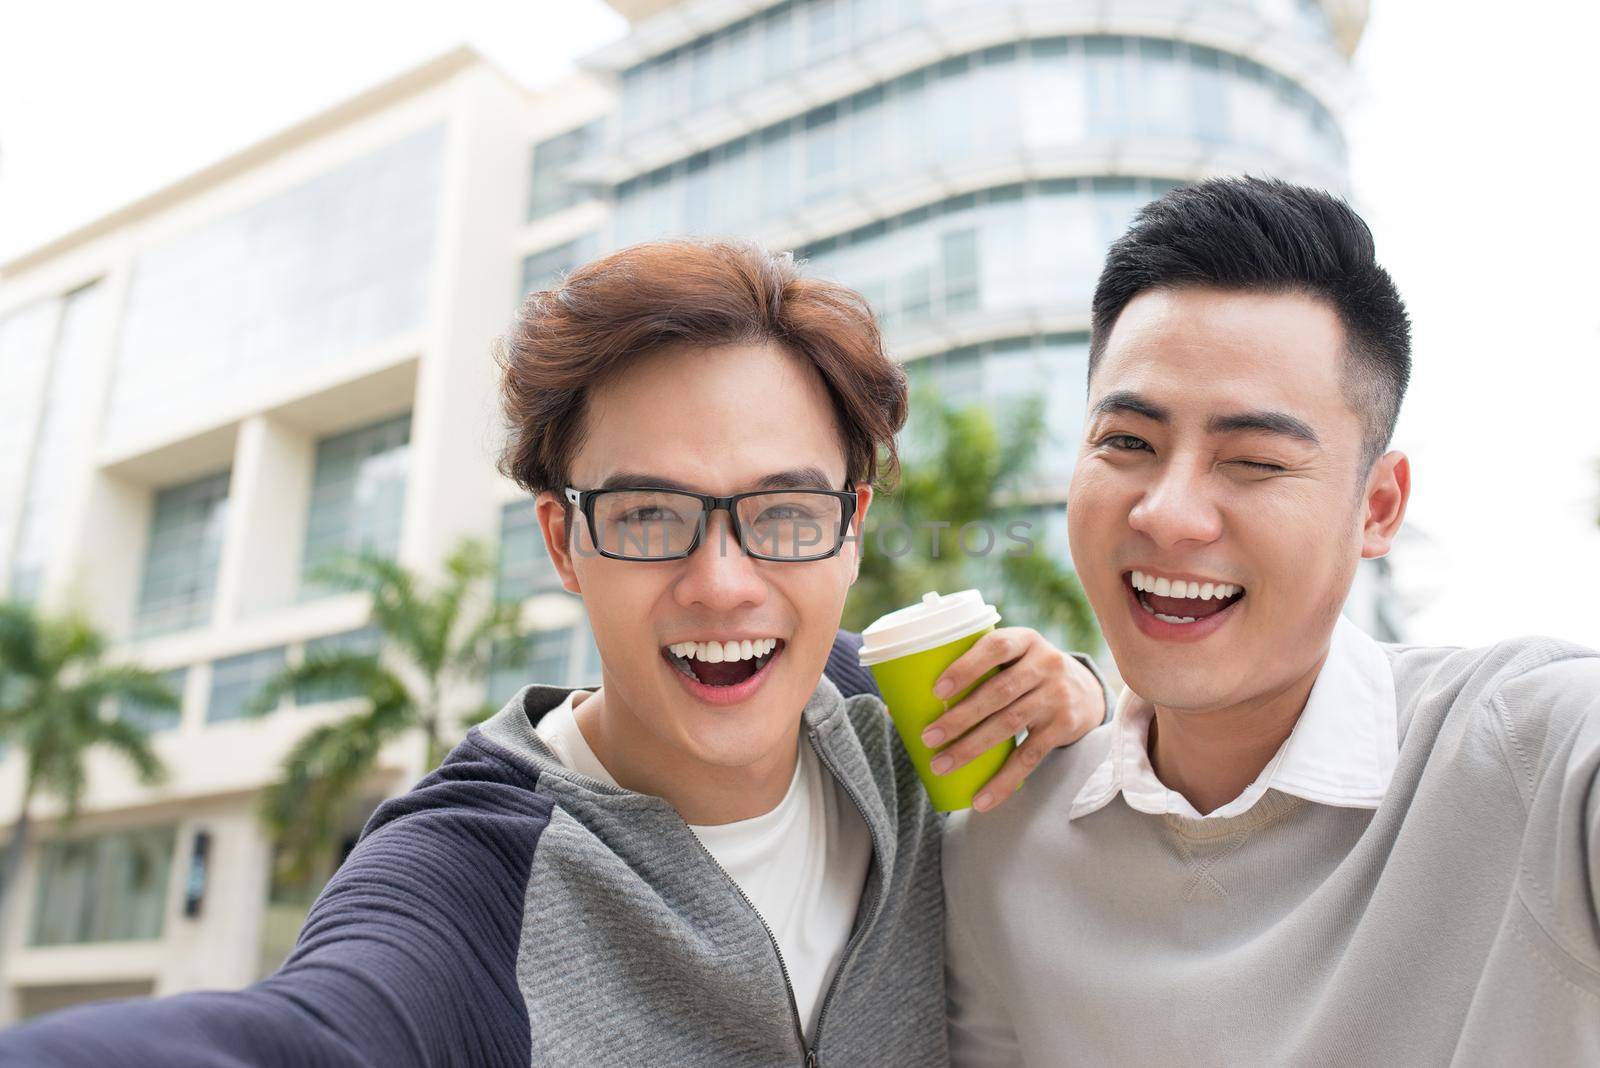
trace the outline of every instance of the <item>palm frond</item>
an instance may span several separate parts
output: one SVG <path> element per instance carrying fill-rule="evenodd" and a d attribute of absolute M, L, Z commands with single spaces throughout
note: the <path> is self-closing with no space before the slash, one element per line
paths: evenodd
<path fill-rule="evenodd" d="M 458 628 L 463 607 L 472 595 L 476 586 L 494 574 L 496 564 L 493 552 L 480 540 L 463 537 L 444 562 L 446 581 L 440 590 L 430 599 L 435 607 L 434 627 L 437 645 L 437 657 L 432 666 L 439 672 L 447 670 L 453 657 L 452 638 Z"/>
<path fill-rule="evenodd" d="M 280 845 L 281 870 L 286 877 L 294 880 L 308 873 L 320 851 L 339 834 L 341 816 L 374 766 L 383 744 L 404 727 L 389 716 L 377 711 L 317 727 L 300 739 L 286 757 L 283 779 L 263 792 L 259 806 L 261 818 Z"/>
<path fill-rule="evenodd" d="M 467 728 L 480 724 L 492 717 L 500 711 L 499 707 L 491 703 L 486 702 L 463 714 L 459 721 L 462 727 Z"/>
<path fill-rule="evenodd" d="M 180 698 L 166 682 L 161 673 L 133 665 L 96 666 L 82 680 L 79 685 L 87 700 L 96 704 L 111 699 L 136 702 L 162 711 L 179 708 Z"/>
<path fill-rule="evenodd" d="M 106 641 L 87 619 L 75 613 L 60 617 L 40 619 L 40 658 L 44 667 L 54 666 L 57 670 L 65 671 L 75 666 L 93 664 L 105 653 Z"/>
<path fill-rule="evenodd" d="M 145 785 L 156 785 L 166 781 L 168 774 L 167 768 L 153 749 L 147 731 L 125 720 L 109 720 L 102 722 L 100 729 L 100 741 L 116 752 L 134 768 L 140 782 Z"/>
<path fill-rule="evenodd" d="M 487 669 L 495 643 L 515 639 L 518 635 L 521 616 L 521 603 L 514 601 L 494 601 L 456 646 L 447 662 L 448 671 L 459 677 L 468 678 L 480 677 Z"/>
<path fill-rule="evenodd" d="M 274 712 L 280 705 L 283 697 L 308 690 L 349 691 L 369 701 L 389 699 L 394 688 L 405 689 L 404 684 L 383 666 L 376 655 L 352 650 L 328 650 L 308 654 L 301 664 L 284 668 L 265 681 L 243 706 L 242 713 L 248 717 L 259 717 Z"/>
<path fill-rule="evenodd" d="M 1013 600 L 1023 606 L 1028 617 L 1042 624 L 1060 627 L 1071 648 L 1090 651 L 1099 647 L 1100 633 L 1091 607 L 1076 575 L 1046 554 L 1037 551 L 1023 555 L 1002 557 L 1001 568 L 1007 592 Z"/>
<path fill-rule="evenodd" d="M 31 606 L 18 602 L 0 603 L 0 672 L 10 672 L 20 675 L 33 675 L 39 672 L 39 620 Z"/>

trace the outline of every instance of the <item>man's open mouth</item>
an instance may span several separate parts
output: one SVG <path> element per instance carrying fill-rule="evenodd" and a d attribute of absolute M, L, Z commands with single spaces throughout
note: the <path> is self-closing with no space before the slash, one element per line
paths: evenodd
<path fill-rule="evenodd" d="M 733 686 L 746 681 L 762 671 L 783 652 L 785 645 L 781 639 L 771 637 L 718 641 L 689 641 L 674 643 L 662 649 L 662 655 L 679 672 L 704 685 L 716 687 Z"/>
<path fill-rule="evenodd" d="M 1166 577 L 1135 570 L 1124 575 L 1124 581 L 1132 590 L 1136 599 L 1142 608 L 1163 622 L 1176 625 L 1192 624 L 1212 617 L 1226 610 L 1244 598 L 1246 590 L 1243 586 L 1214 580 L 1204 581 Z"/>

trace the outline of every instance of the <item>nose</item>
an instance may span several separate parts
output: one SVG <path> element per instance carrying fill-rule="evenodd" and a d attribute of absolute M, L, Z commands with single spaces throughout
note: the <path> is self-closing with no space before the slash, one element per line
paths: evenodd
<path fill-rule="evenodd" d="M 759 563 L 746 554 L 735 539 L 727 514 L 720 511 L 713 513 L 695 551 L 683 561 L 683 570 L 674 587 L 674 597 L 682 607 L 698 606 L 720 613 L 763 604 L 769 591 Z"/>
<path fill-rule="evenodd" d="M 1207 544 L 1219 539 L 1222 528 L 1221 512 L 1211 494 L 1206 470 L 1199 464 L 1189 465 L 1174 461 L 1162 466 L 1155 482 L 1143 494 L 1130 511 L 1129 523 L 1132 528 L 1144 534 L 1165 551 L 1187 542 Z"/>

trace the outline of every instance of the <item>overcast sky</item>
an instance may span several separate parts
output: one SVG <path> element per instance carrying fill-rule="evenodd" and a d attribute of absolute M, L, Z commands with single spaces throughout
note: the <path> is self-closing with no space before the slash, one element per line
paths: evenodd
<path fill-rule="evenodd" d="M 1512 634 L 1543 631 L 1600 648 L 1600 548 L 1600 254 L 1600 216 L 1589 190 L 1600 170 L 1600 70 L 1592 51 L 1600 35 L 1600 5 L 1553 0 L 1504 3 L 1372 0 L 1373 18 L 1357 58 L 1358 98 L 1348 120 L 1356 205 L 1374 227 L 1380 253 L 1408 301 L 1415 325 L 1416 369 L 1395 445 L 1413 458 L 1412 538 L 1393 557 L 1411 611 L 1407 637 L 1423 643 L 1475 644 Z M 253 6 L 191 2 L 101 3 L 0 1 L 0 260 L 74 227 L 465 40 L 533 87 L 569 72 L 572 59 L 622 33 L 625 23 L 599 0 L 420 3 L 285 0 Z"/>

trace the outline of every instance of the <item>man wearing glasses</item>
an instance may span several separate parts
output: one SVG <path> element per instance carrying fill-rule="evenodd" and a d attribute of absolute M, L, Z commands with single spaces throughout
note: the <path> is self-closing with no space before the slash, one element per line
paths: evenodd
<path fill-rule="evenodd" d="M 845 696 L 822 676 L 832 654 L 876 477 L 894 467 L 894 437 L 906 418 L 905 374 L 885 354 L 869 308 L 850 290 L 800 276 L 791 260 L 741 246 L 671 243 L 633 247 L 577 271 L 558 289 L 530 297 L 500 358 L 508 437 L 500 468 L 537 498 L 537 519 L 564 588 L 582 597 L 603 663 L 603 686 L 592 692 L 527 686 L 409 793 L 382 806 L 310 913 L 295 952 L 278 973 L 247 990 L 73 1010 L 0 1036 L 0 1065 L 192 1065 L 943 1065 L 946 1056 L 941 827 L 878 699 Z M 944 717 L 960 761 L 1025 726 L 1030 736 L 978 801 L 985 810 L 1004 800 L 1046 750 L 1100 723 L 1106 699 L 1096 677 L 1028 631 L 1009 628 L 982 639 L 943 680 L 955 691 L 993 665 L 1010 665 Z"/>

